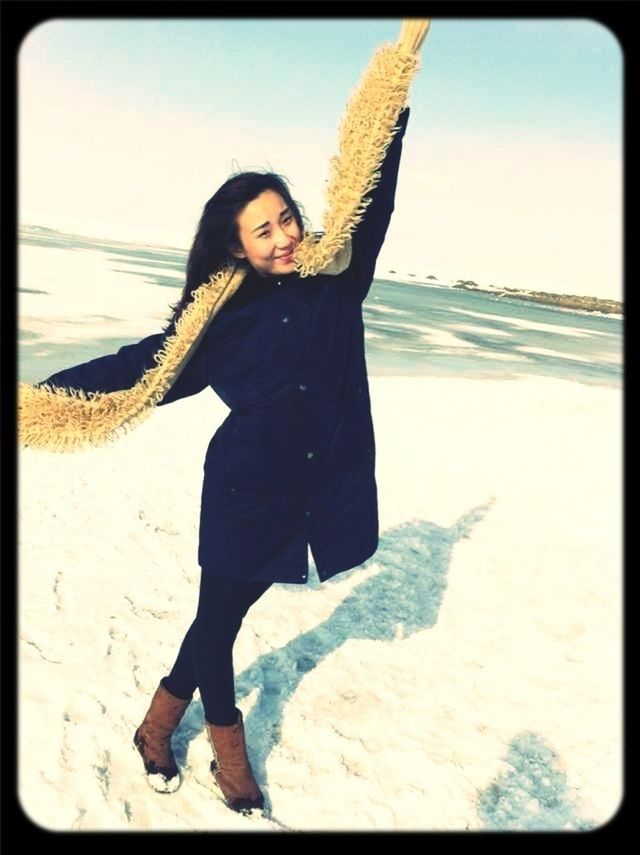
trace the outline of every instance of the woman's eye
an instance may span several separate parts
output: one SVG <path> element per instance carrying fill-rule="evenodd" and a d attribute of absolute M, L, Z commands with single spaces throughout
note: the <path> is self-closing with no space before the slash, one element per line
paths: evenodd
<path fill-rule="evenodd" d="M 291 223 L 293 220 L 293 215 L 287 215 L 287 216 L 283 218 L 282 222 L 287 225 Z M 263 238 L 268 236 L 269 232 L 263 232 L 258 234 L 258 238 Z"/>

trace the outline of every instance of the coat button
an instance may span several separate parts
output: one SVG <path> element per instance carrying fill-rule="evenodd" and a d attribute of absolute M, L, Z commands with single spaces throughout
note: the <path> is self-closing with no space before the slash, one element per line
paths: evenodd
<path fill-rule="evenodd" d="M 307 456 L 308 459 L 310 459 L 314 457 L 314 453 L 312 451 L 308 451 L 306 456 Z"/>
<path fill-rule="evenodd" d="M 309 510 L 305 510 L 305 516 L 309 517 L 311 515 L 311 511 Z"/>
<path fill-rule="evenodd" d="M 301 391 L 305 391 L 307 390 L 307 386 L 303 384 L 301 384 L 300 383 L 299 388 Z"/>
<path fill-rule="evenodd" d="M 288 316 L 284 316 L 282 319 L 283 324 L 284 323 L 288 323 L 289 322 L 289 318 Z"/>

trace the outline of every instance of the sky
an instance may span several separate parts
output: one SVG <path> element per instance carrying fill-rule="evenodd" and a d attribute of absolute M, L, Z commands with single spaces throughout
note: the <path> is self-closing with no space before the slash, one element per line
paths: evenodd
<path fill-rule="evenodd" d="M 338 127 L 348 101 L 378 46 L 397 40 L 401 18 L 265 19 L 55 19 L 41 23 L 26 36 L 18 55 L 18 215 L 22 224 L 44 225 L 112 238 L 189 248 L 206 200 L 237 169 L 272 169 L 284 175 L 315 228 L 321 227 L 330 158 L 337 153 Z M 614 33 L 592 19 L 477 19 L 432 20 L 409 96 L 411 115 L 404 143 L 393 218 L 378 261 L 377 276 L 390 269 L 438 279 L 622 299 L 623 110 L 623 53 Z"/>

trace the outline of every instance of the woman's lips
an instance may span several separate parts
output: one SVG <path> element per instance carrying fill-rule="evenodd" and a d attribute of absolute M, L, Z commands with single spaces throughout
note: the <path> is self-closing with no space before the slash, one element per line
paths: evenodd
<path fill-rule="evenodd" d="M 278 260 L 284 263 L 287 263 L 293 260 L 293 251 L 287 255 L 278 257 L 277 261 Z"/>

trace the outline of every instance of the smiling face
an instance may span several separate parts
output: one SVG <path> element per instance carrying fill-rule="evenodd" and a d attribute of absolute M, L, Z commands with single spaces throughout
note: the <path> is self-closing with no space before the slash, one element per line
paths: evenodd
<path fill-rule="evenodd" d="M 280 195 L 272 190 L 266 190 L 246 205 L 236 219 L 241 249 L 233 250 L 233 255 L 249 262 L 260 275 L 283 275 L 294 271 L 293 253 L 301 238 L 301 231 L 291 209 Z"/>

